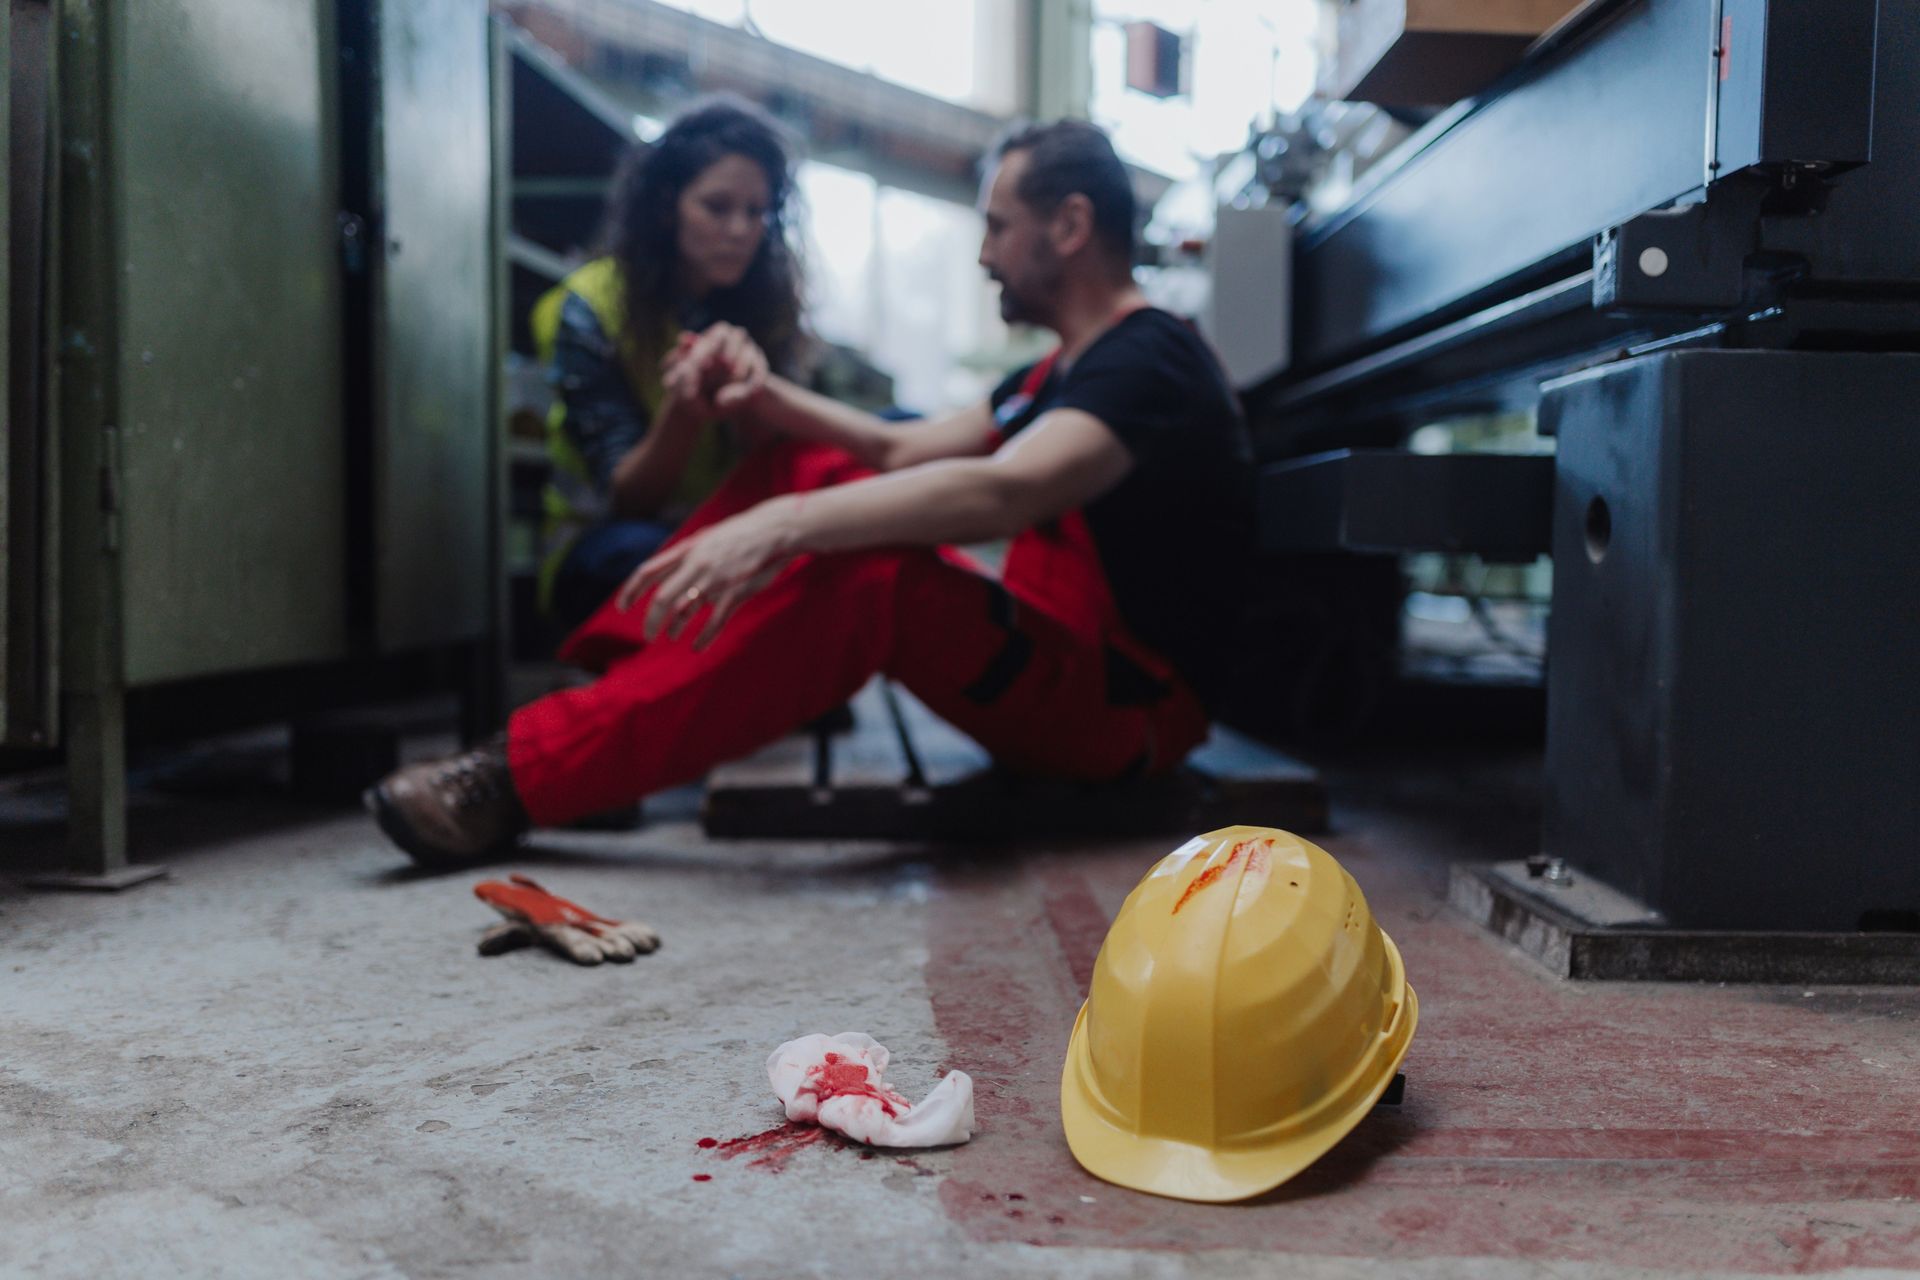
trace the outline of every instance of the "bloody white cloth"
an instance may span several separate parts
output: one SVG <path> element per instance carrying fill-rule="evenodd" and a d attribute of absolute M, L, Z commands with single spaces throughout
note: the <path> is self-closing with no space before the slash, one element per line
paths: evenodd
<path fill-rule="evenodd" d="M 934 1147 L 964 1143 L 971 1139 L 974 1122 L 972 1080 L 963 1071 L 950 1071 L 917 1106 L 884 1085 L 883 1074 L 890 1057 L 888 1049 L 862 1032 L 836 1035 L 813 1034 L 785 1043 L 767 1059 L 768 1077 L 790 1120 L 815 1123 L 872 1146 L 894 1148 Z"/>

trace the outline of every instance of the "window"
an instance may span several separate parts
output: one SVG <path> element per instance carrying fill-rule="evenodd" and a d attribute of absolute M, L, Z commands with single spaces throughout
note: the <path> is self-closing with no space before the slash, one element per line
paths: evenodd
<path fill-rule="evenodd" d="M 976 264 L 980 235 L 979 217 L 973 210 L 911 192 L 880 186 L 868 175 L 816 162 L 802 164 L 797 181 L 806 203 L 809 323 L 822 339 L 856 348 L 894 379 L 897 403 L 922 412 L 938 413 L 982 397 L 998 375 L 997 366 L 975 367 L 1006 346 L 1005 330 L 998 318 L 996 295 Z"/>
<path fill-rule="evenodd" d="M 982 47 L 995 45 L 994 57 L 1003 56 L 1002 41 L 982 41 L 976 24 L 994 16 L 998 6 L 976 0 L 942 0 L 936 4 L 903 4 L 895 0 L 664 0 L 675 7 L 730 26 L 747 26 L 774 42 L 947 100 L 972 104 L 977 101 L 976 68 Z"/>
<path fill-rule="evenodd" d="M 1319 17 L 1315 0 L 1094 0 L 1092 119 L 1109 129 L 1123 158 L 1178 180 L 1196 176 L 1215 156 L 1244 146 L 1250 124 L 1299 107 L 1312 92 L 1316 70 L 1314 37 Z M 1185 38 L 1188 95 L 1162 100 L 1127 89 L 1125 23 L 1150 20 Z"/>

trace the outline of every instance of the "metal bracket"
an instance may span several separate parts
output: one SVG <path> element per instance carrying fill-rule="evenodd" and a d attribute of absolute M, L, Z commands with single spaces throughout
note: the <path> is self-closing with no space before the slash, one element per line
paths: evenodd
<path fill-rule="evenodd" d="M 1715 185 L 1706 201 L 1649 212 L 1602 232 L 1594 242 L 1593 307 L 1606 312 L 1645 310 L 1726 314 L 1753 310 L 1771 300 L 1768 290 L 1749 279 L 1748 262 L 1759 250 L 1760 207 L 1772 188 L 1771 183 L 1725 181 Z"/>
<path fill-rule="evenodd" d="M 1550 550 L 1554 460 L 1550 456 L 1503 454 L 1418 455 L 1404 450 L 1359 449 L 1332 451 L 1277 463 L 1262 471 L 1259 482 L 1260 546 L 1269 551 L 1342 550 L 1376 554 L 1427 551 L 1479 554 L 1491 560 L 1524 564 Z"/>

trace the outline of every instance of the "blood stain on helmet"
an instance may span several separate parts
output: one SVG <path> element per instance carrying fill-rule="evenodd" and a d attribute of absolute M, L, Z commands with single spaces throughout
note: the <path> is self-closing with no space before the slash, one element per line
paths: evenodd
<path fill-rule="evenodd" d="M 1272 844 L 1271 839 L 1261 838 L 1239 841 L 1233 848 L 1224 862 L 1203 870 L 1187 888 L 1174 905 L 1171 914 L 1177 914 L 1195 894 L 1218 880 L 1244 857 L 1248 860 L 1250 871 L 1265 872 L 1267 852 Z"/>

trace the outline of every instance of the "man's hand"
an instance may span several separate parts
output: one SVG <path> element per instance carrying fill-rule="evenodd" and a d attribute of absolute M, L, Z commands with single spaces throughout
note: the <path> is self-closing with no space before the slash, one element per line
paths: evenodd
<path fill-rule="evenodd" d="M 791 495 L 770 500 L 681 540 L 641 565 L 615 595 L 616 606 L 627 611 L 649 590 L 657 588 L 643 620 L 643 635 L 650 643 L 663 633 L 676 640 L 703 608 L 711 611 L 693 646 L 698 650 L 707 647 L 740 604 L 772 581 L 797 552 L 794 520 L 803 499 Z"/>
<path fill-rule="evenodd" d="M 769 372 L 767 357 L 742 328 L 723 322 L 717 322 L 698 335 L 683 334 L 662 362 L 664 388 L 668 395 L 711 419 L 747 409 L 764 389 Z"/>

